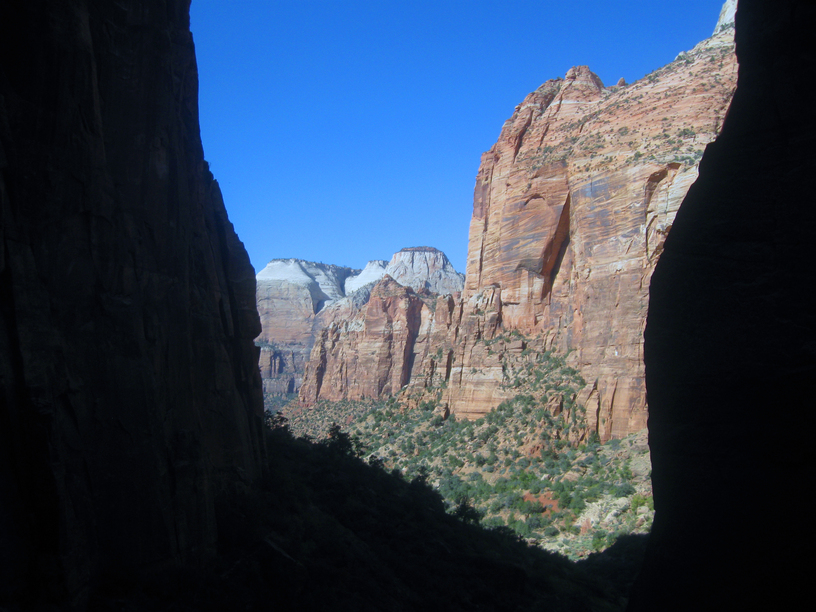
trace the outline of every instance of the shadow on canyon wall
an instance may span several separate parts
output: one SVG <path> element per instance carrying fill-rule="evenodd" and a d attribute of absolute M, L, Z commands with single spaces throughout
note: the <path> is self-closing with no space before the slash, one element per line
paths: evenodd
<path fill-rule="evenodd" d="M 0 586 L 0 605 L 10 610 L 98 609 L 107 610 L 265 608 L 402 609 L 620 609 L 642 541 L 627 541 L 577 566 L 524 545 L 505 532 L 486 531 L 445 514 L 438 497 L 421 481 L 409 483 L 356 460 L 342 444 L 311 445 L 263 430 L 253 270 L 226 214 L 217 185 L 203 160 L 197 117 L 197 76 L 186 0 L 13 0 L 0 5 Z M 816 364 L 816 258 L 812 242 L 816 211 L 810 180 L 815 175 L 814 57 L 810 40 L 816 24 L 815 4 L 804 0 L 741 0 L 737 16 L 738 90 L 721 136 L 702 159 L 700 178 L 680 210 L 653 280 L 646 349 L 656 520 L 630 604 L 631 611 L 729 609 L 799 605 L 814 538 L 806 524 Z"/>
<path fill-rule="evenodd" d="M 656 514 L 643 572 L 632 594 L 631 611 L 723 609 L 791 609 L 800 606 L 814 545 L 813 529 L 797 529 L 795 517 L 809 514 L 806 492 L 813 484 L 812 433 L 816 405 L 812 388 L 816 375 L 816 259 L 814 248 L 816 200 L 809 177 L 816 177 L 816 115 L 814 111 L 816 65 L 811 34 L 816 23 L 816 6 L 813 2 L 740 0 L 736 16 L 736 49 L 739 65 L 738 86 L 720 136 L 705 151 L 697 180 L 682 203 L 651 282 L 645 341 L 645 357 L 653 488 Z M 781 497 L 769 505 L 760 500 L 768 490 Z"/>

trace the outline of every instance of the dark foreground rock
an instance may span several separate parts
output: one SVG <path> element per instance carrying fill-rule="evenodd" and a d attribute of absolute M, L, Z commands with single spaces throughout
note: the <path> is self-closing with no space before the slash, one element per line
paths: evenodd
<path fill-rule="evenodd" d="M 0 9 L 0 388 L 0 606 L 13 601 L 28 610 L 53 605 L 83 606 L 91 590 L 106 576 L 177 565 L 202 563 L 214 555 L 216 539 L 215 498 L 228 484 L 256 478 L 263 460 L 260 382 L 253 339 L 259 332 L 253 268 L 229 221 L 217 185 L 204 162 L 198 124 L 196 67 L 188 14 L 189 0 L 123 0 L 115 3 L 90 0 L 6 0 Z"/>
<path fill-rule="evenodd" d="M 681 206 L 651 284 L 645 355 L 656 516 L 643 571 L 629 604 L 632 611 L 793 609 L 800 606 L 805 589 L 806 552 L 813 549 L 812 529 L 797 529 L 795 517 L 809 515 L 805 501 L 812 484 L 812 440 L 816 367 L 816 256 L 813 251 L 816 205 L 810 180 L 816 175 L 816 118 L 813 111 L 815 64 L 811 37 L 816 25 L 816 4 L 802 0 L 740 0 L 736 26 L 739 84 L 721 135 L 704 153 L 699 178 Z"/>

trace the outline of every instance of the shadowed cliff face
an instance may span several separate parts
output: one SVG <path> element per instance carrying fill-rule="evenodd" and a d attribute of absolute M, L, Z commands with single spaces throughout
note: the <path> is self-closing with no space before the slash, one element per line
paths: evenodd
<path fill-rule="evenodd" d="M 740 0 L 737 15 L 738 87 L 721 135 L 705 152 L 698 179 L 683 202 L 652 280 L 645 343 L 646 377 L 656 516 L 644 568 L 630 605 L 630 610 L 793 609 L 801 604 L 813 543 L 812 530 L 773 517 L 776 510 L 789 517 L 808 515 L 809 492 L 814 405 L 812 386 L 816 376 L 816 263 L 813 246 L 816 206 L 808 178 L 816 176 L 816 119 L 813 112 L 813 79 L 816 69 L 812 46 L 816 7 L 812 2 Z M 757 499 L 770 491 L 775 499 L 764 504 Z"/>
<path fill-rule="evenodd" d="M 260 382 L 253 338 L 259 334 L 253 268 L 227 217 L 219 190 L 203 159 L 197 116 L 197 74 L 186 0 L 125 0 L 113 3 L 84 0 L 49 0 L 34 2 L 4 2 L 0 16 L 0 264 L 0 600 L 82 602 L 99 573 L 201 561 L 213 554 L 216 531 L 213 498 L 230 481 L 256 477 L 262 459 Z"/>

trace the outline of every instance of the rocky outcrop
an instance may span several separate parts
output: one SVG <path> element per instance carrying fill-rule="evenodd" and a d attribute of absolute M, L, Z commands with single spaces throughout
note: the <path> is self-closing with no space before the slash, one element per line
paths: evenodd
<path fill-rule="evenodd" d="M 358 310 L 347 308 L 334 309 L 332 321 L 323 329 L 313 351 L 300 396 L 308 405 L 319 399 L 338 400 L 347 398 L 374 397 L 397 392 L 408 382 L 411 372 L 414 348 L 419 330 L 428 319 L 429 305 L 410 288 L 402 286 L 386 275 L 373 289 L 366 304 Z"/>
<path fill-rule="evenodd" d="M 453 412 L 475 419 L 494 407 L 512 391 L 503 387 L 504 353 L 484 344 L 515 331 L 534 339 L 531 348 L 569 353 L 569 360 L 589 383 L 579 401 L 587 406 L 590 425 L 605 439 L 623 436 L 646 426 L 642 339 L 650 277 L 682 198 L 697 175 L 697 165 L 706 144 L 718 134 L 735 86 L 736 68 L 733 52 L 733 28 L 719 26 L 716 35 L 634 84 L 607 88 L 586 66 L 573 67 L 563 79 L 550 80 L 526 97 L 503 127 L 497 144 L 483 156 L 476 182 L 465 286 L 457 317 L 442 346 L 452 352 L 453 367 L 444 397 Z M 426 373 L 438 365 L 430 360 L 417 366 Z"/>
<path fill-rule="evenodd" d="M 204 562 L 214 554 L 216 538 L 215 497 L 229 484 L 258 477 L 263 460 L 260 381 L 253 338 L 259 333 L 253 268 L 229 221 L 218 188 L 203 159 L 197 115 L 197 71 L 185 0 L 103 2 L 49 0 L 41 2 L 5 2 L 0 15 L 0 275 L 0 607 L 12 609 L 81 609 L 102 576 L 131 576 L 141 570 Z"/>
<path fill-rule="evenodd" d="M 812 509 L 806 493 L 812 480 L 810 451 L 815 407 L 812 388 L 816 372 L 816 261 L 813 250 L 816 207 L 808 178 L 816 175 L 816 120 L 812 109 L 815 66 L 811 37 L 816 24 L 816 5 L 802 0 L 740 0 L 736 18 L 739 83 L 721 135 L 705 151 L 698 179 L 683 202 L 652 279 L 645 344 L 646 378 L 649 402 L 649 430 L 656 515 L 643 569 L 630 601 L 630 611 L 794 609 L 808 596 L 808 552 L 814 546 L 812 530 L 799 528 L 783 518 L 805 516 Z M 783 495 L 778 503 L 766 504 L 758 500 L 768 488 Z M 768 520 L 761 518 L 773 507 L 785 513 Z"/>
<path fill-rule="evenodd" d="M 416 291 L 427 291 L 437 294 L 457 294 L 461 292 L 464 284 L 464 275 L 455 271 L 452 265 L 443 252 L 431 247 L 409 247 L 395 253 L 384 272 L 401 285 L 412 288 Z"/>
<path fill-rule="evenodd" d="M 563 79 L 550 80 L 526 97 L 503 127 L 498 142 L 484 156 L 477 176 L 469 238 L 467 272 L 460 302 L 444 310 L 448 328 L 427 325 L 428 347 L 414 351 L 411 372 L 404 380 L 410 394 L 427 393 L 436 397 L 444 385 L 442 401 L 450 411 L 468 418 L 478 418 L 515 393 L 507 373 L 522 366 L 532 353 L 550 350 L 569 354 L 569 364 L 579 370 L 588 384 L 577 401 L 587 407 L 589 425 L 604 440 L 644 429 L 647 417 L 643 363 L 643 332 L 651 274 L 680 203 L 697 175 L 697 165 L 705 147 L 719 132 L 736 84 L 731 3 L 726 3 L 713 36 L 637 83 L 607 88 L 585 65 L 571 69 Z M 340 364 L 356 363 L 357 350 L 373 350 L 369 339 L 361 344 L 359 335 L 367 322 L 360 312 L 349 334 L 336 324 L 315 349 L 308 369 L 315 374 L 301 400 L 350 398 L 349 390 L 356 387 L 338 381 L 347 374 Z M 317 372 L 333 380 L 329 386 L 318 384 Z M 369 394 L 377 385 L 366 385 Z"/>
<path fill-rule="evenodd" d="M 408 384 L 415 373 L 416 363 L 427 358 L 430 351 L 436 351 L 451 326 L 455 301 L 453 296 L 431 294 L 426 290 L 418 293 L 387 275 L 371 289 L 368 300 L 355 302 L 350 299 L 339 302 L 325 311 L 326 326 L 322 329 L 313 349 L 299 397 L 308 406 L 319 400 L 361 399 L 395 394 Z M 428 375 L 436 381 L 441 373 L 432 371 Z"/>
<path fill-rule="evenodd" d="M 358 288 L 357 283 L 372 276 L 379 278 L 376 273 L 380 262 L 372 262 L 362 271 L 340 266 L 317 263 L 294 259 L 278 259 L 270 262 L 256 277 L 256 300 L 262 326 L 261 333 L 255 342 L 261 347 L 259 364 L 265 393 L 276 395 L 297 393 L 301 385 L 303 373 L 314 343 L 315 335 L 320 329 L 318 314 L 327 306 L 346 296 L 346 286 Z"/>
<path fill-rule="evenodd" d="M 359 326 L 348 323 L 363 316 L 370 297 L 374 296 L 376 302 L 394 291 L 394 285 L 409 288 L 422 295 L 429 304 L 435 301 L 426 299 L 429 294 L 460 294 L 465 276 L 456 272 L 443 252 L 431 247 L 409 247 L 395 253 L 390 261 L 373 260 L 361 271 L 343 267 L 296 260 L 273 260 L 257 276 L 257 301 L 263 329 L 257 341 L 261 348 L 260 364 L 265 393 L 275 395 L 299 393 L 315 342 L 341 342 L 338 337 L 325 335 L 323 331 L 328 328 L 357 331 Z M 380 386 L 375 371 L 370 370 L 371 380 L 327 385 L 313 381 L 302 397 L 345 398 L 348 390 L 357 398 L 361 394 L 372 396 L 371 390 Z M 344 360 L 347 356 L 355 363 L 346 367 L 357 368 L 354 341 L 342 354 Z M 384 350 L 402 352 L 408 349 L 400 343 L 406 336 Z M 406 379 L 395 387 L 398 391 L 410 378 L 410 367 Z M 388 359 L 399 361 L 400 357 L 389 353 Z M 380 323 L 374 321 L 368 327 L 376 328 Z M 394 385 L 383 383 L 389 390 Z M 374 306 L 371 313 L 380 312 Z M 327 352 L 325 346 L 317 351 Z"/>

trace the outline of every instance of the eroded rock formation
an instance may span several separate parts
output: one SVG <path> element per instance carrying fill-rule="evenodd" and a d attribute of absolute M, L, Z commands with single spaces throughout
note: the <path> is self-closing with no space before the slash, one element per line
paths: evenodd
<path fill-rule="evenodd" d="M 781 517 L 807 516 L 811 506 L 806 493 L 812 480 L 810 450 L 816 404 L 812 388 L 816 375 L 816 260 L 813 249 L 816 205 L 808 177 L 816 176 L 816 118 L 813 112 L 815 63 L 811 37 L 816 24 L 816 4 L 802 0 L 739 0 L 736 29 L 739 83 L 721 135 L 705 151 L 698 179 L 683 202 L 652 279 L 645 346 L 652 473 L 656 515 L 642 574 L 629 602 L 631 611 L 794 609 L 808 597 L 813 530 L 798 527 Z M 771 490 L 782 495 L 778 503 L 762 503 L 761 492 Z"/>
<path fill-rule="evenodd" d="M 0 345 L 0 608 L 13 601 L 26 609 L 81 608 L 102 574 L 119 575 L 181 563 L 201 563 L 213 555 L 216 538 L 214 498 L 229 483 L 258 476 L 262 459 L 261 387 L 253 338 L 259 333 L 253 269 L 228 219 L 218 187 L 203 159 L 197 115 L 197 73 L 186 0 L 125 0 L 111 4 L 78 0 L 48 0 L 41 2 L 3 2 L 0 15 Z"/>
<path fill-rule="evenodd" d="M 425 393 L 435 396 L 444 385 L 443 401 L 450 411 L 471 419 L 482 415 L 515 393 L 506 375 L 534 353 L 549 350 L 569 354 L 569 363 L 580 371 L 588 384 L 577 401 L 587 407 L 589 425 L 604 440 L 644 429 L 647 421 L 642 340 L 651 274 L 680 203 L 695 178 L 703 149 L 719 132 L 736 84 L 732 10 L 727 2 L 713 36 L 637 83 L 607 88 L 585 65 L 571 69 L 563 79 L 552 79 L 527 96 L 504 125 L 497 144 L 483 156 L 477 177 L 469 239 L 467 272 L 461 301 L 445 310 L 448 328 L 427 324 L 428 345 L 413 349 L 411 372 L 403 380 L 410 394 Z M 356 360 L 358 337 L 335 329 L 324 347 L 312 354 L 311 370 L 343 377 Z M 315 391 L 316 378 L 301 400 L 349 397 L 351 387 L 332 378 L 331 391 Z M 353 328 L 355 334 L 366 325 L 358 316 Z M 362 385 L 370 392 L 378 387 L 369 381 Z M 509 338 L 517 332 L 527 340 Z"/>
<path fill-rule="evenodd" d="M 309 406 L 319 400 L 356 399 L 396 394 L 410 382 L 418 356 L 424 357 L 440 343 L 450 326 L 453 318 L 454 296 L 432 294 L 425 290 L 418 293 L 387 275 L 372 288 L 368 301 L 356 305 L 347 300 L 330 307 L 325 313 L 326 325 L 321 330 L 312 352 L 300 394 L 300 400 Z"/>
<path fill-rule="evenodd" d="M 476 184 L 461 320 L 448 342 L 454 351 L 454 372 L 446 394 L 452 411 L 478 417 L 507 394 L 495 386 L 501 367 L 501 354 L 488 355 L 481 342 L 513 329 L 540 339 L 543 347 L 570 354 L 570 361 L 589 383 L 579 401 L 587 405 L 590 422 L 604 440 L 646 427 L 642 340 L 650 276 L 680 202 L 697 174 L 696 168 L 704 146 L 716 136 L 731 99 L 736 77 L 731 28 L 717 28 L 719 32 L 667 66 L 628 86 L 607 88 L 587 67 L 572 68 L 563 79 L 550 80 L 526 98 L 503 127 L 498 143 L 483 156 Z"/>
<path fill-rule="evenodd" d="M 464 275 L 456 271 L 444 253 L 432 247 L 408 247 L 394 254 L 384 271 L 384 275 L 388 275 L 401 285 L 412 288 L 416 291 L 426 291 L 437 294 L 459 294 L 462 290 L 464 279 Z"/>
<path fill-rule="evenodd" d="M 393 283 L 420 293 L 429 304 L 428 294 L 460 294 L 465 276 L 456 272 L 443 252 L 431 247 L 409 247 L 395 253 L 390 261 L 373 260 L 361 271 L 344 267 L 296 260 L 273 260 L 257 276 L 257 301 L 263 329 L 257 341 L 261 348 L 260 364 L 265 393 L 275 395 L 299 393 L 315 342 L 331 341 L 322 331 L 332 325 L 336 333 L 358 330 L 358 326 L 347 323 L 362 316 L 370 297 L 376 293 L 378 301 L 383 295 L 393 293 Z M 354 393 L 372 396 L 372 390 L 382 385 L 371 371 L 372 379 L 358 384 L 337 380 L 325 386 L 314 378 L 302 398 L 343 398 L 350 389 L 357 389 Z M 342 351 L 342 358 L 355 360 L 356 340 Z M 388 345 L 399 353 L 405 353 L 406 346 Z M 410 367 L 405 382 L 395 381 L 397 391 L 410 377 Z M 378 292 L 375 286 L 383 279 L 389 280 Z M 326 357 L 332 350 L 324 346 L 319 351 Z M 338 337 L 333 336 L 332 345 L 344 342 Z M 349 364 L 342 372 L 357 368 Z M 400 361 L 399 354 L 387 358 Z M 380 323 L 372 322 L 369 327 L 377 327 Z"/>
<path fill-rule="evenodd" d="M 302 377 L 320 324 L 318 320 L 319 313 L 327 306 L 346 296 L 346 286 L 358 289 L 366 284 L 358 285 L 360 281 L 368 278 L 379 279 L 386 262 L 372 261 L 363 272 L 346 267 L 292 259 L 272 260 L 257 276 L 257 305 L 263 329 L 256 342 L 261 346 L 260 367 L 264 390 L 266 394 L 281 395 L 297 393 L 302 383 Z"/>

